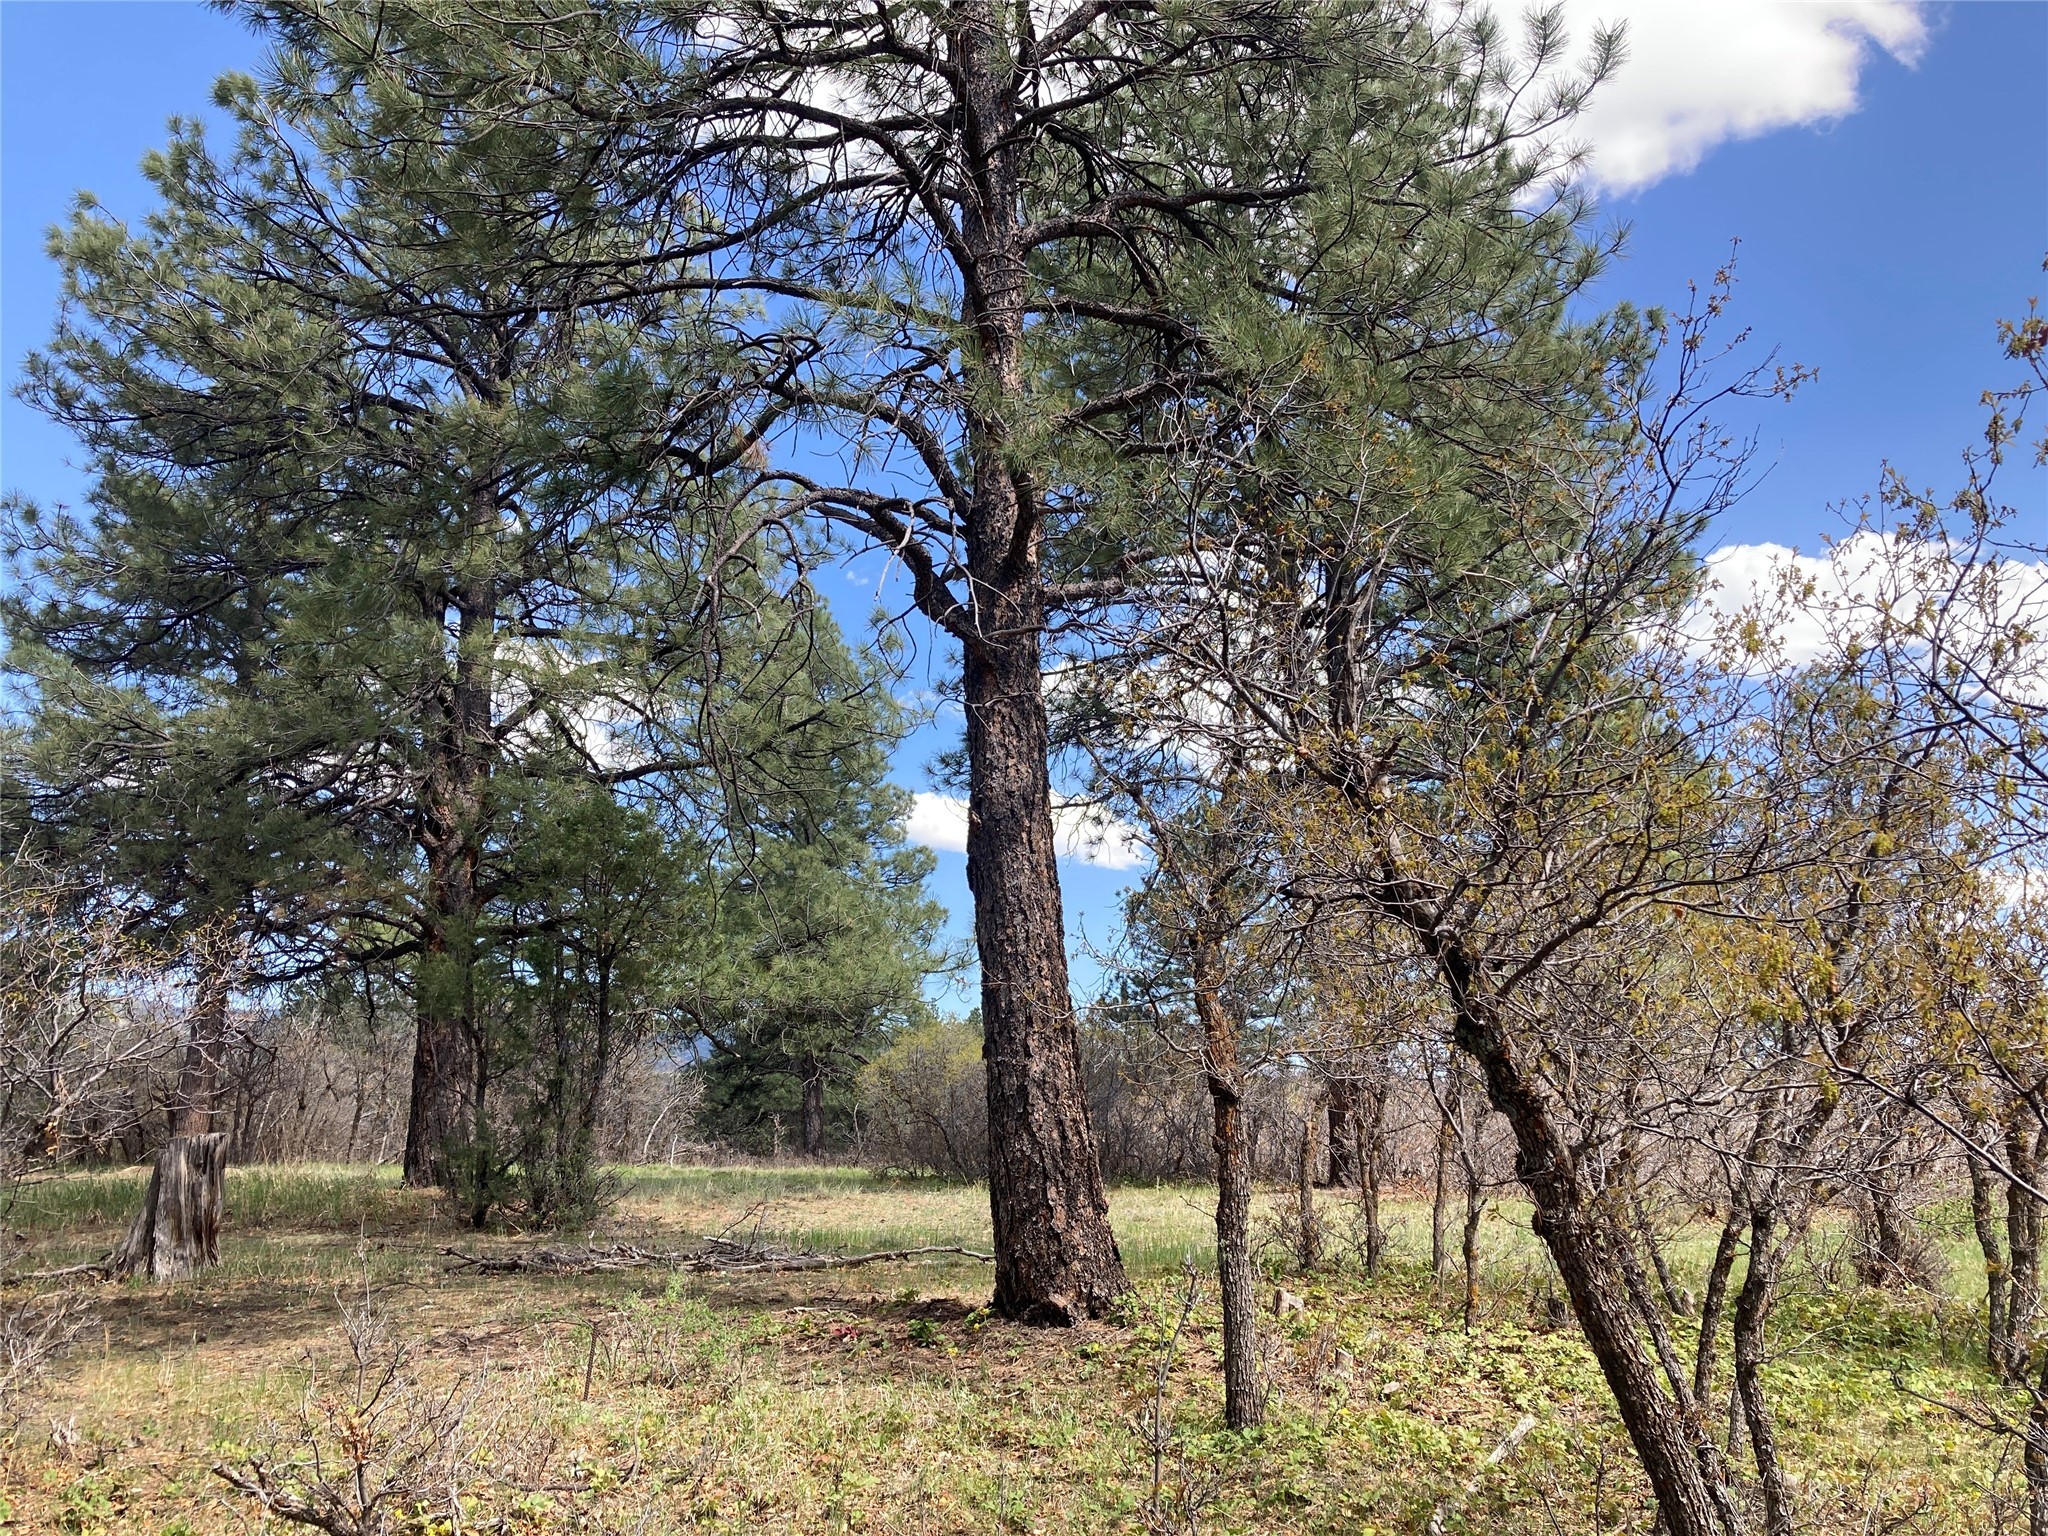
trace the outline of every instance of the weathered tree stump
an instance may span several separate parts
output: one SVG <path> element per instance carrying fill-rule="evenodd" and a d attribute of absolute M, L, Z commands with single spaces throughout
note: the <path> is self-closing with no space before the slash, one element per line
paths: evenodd
<path fill-rule="evenodd" d="M 218 1236 L 224 1208 L 224 1175 L 229 1137 L 224 1133 L 173 1137 L 159 1153 L 142 1208 L 123 1239 L 104 1263 L 114 1279 L 145 1272 L 152 1281 L 182 1278 L 218 1263 Z"/>

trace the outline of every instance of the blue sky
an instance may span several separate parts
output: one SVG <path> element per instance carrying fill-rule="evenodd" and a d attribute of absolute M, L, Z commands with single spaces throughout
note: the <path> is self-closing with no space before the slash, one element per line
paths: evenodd
<path fill-rule="evenodd" d="M 1604 297 L 1675 306 L 1742 241 L 1735 320 L 1819 377 L 1790 404 L 1765 407 L 1752 418 L 1767 475 L 1718 530 L 1722 544 L 1778 543 L 1813 551 L 1838 524 L 1830 508 L 1871 489 L 1887 459 L 1918 483 L 1942 488 L 1983 422 L 1979 393 L 2003 380 L 1993 324 L 2048 287 L 2048 3 L 1921 5 L 1867 0 L 1569 0 L 1567 18 L 1582 37 L 1595 20 L 1627 19 L 1632 55 L 1582 125 L 1606 220 L 1629 226 L 1628 254 L 1604 280 Z M 259 64 L 262 45 L 236 22 L 188 4 L 105 0 L 0 0 L 0 357 L 10 381 L 49 327 L 57 288 L 42 239 L 82 187 L 124 217 L 146 212 L 146 188 L 135 168 L 173 114 L 204 113 L 216 74 Z M 0 408 L 0 485 L 50 501 L 77 497 L 65 439 L 10 396 Z M 1133 873 L 1070 858 L 1061 869 L 1074 934 L 1102 944 L 1113 936 L 1117 896 Z M 969 932 L 963 856 L 943 850 L 935 888 L 961 936 Z M 905 786 L 929 791 L 921 767 L 950 735 L 944 719 L 906 743 L 897 762 Z M 872 557 L 834 593 L 848 622 L 865 616 L 880 571 Z M 2048 487 L 2022 473 L 2007 489 L 2048 535 Z M 948 843 L 944 806 L 928 801 L 919 828 Z"/>

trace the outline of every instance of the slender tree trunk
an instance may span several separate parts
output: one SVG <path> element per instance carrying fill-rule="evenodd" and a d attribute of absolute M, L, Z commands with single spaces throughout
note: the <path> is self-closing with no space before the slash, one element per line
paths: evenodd
<path fill-rule="evenodd" d="M 1334 1076 L 1328 1083 L 1326 1097 L 1326 1129 L 1328 1152 L 1328 1185 L 1334 1188 L 1348 1188 L 1356 1186 L 1359 1180 L 1358 1155 L 1358 1084 L 1353 1080 Z"/>
<path fill-rule="evenodd" d="M 1703 1424 L 1660 1386 L 1659 1367 L 1643 1343 L 1640 1314 L 1627 1289 L 1625 1244 L 1631 1241 L 1597 1191 L 1586 1186 L 1570 1137 L 1554 1115 L 1537 1076 L 1524 1065 L 1519 1045 L 1474 990 L 1479 968 L 1469 953 L 1445 945 L 1437 953 L 1455 1010 L 1457 1044 L 1482 1070 L 1490 1101 L 1506 1120 L 1516 1141 L 1518 1177 L 1533 1201 L 1535 1229 L 1557 1264 L 1589 1347 L 1597 1360 L 1656 1497 L 1667 1536 L 1732 1536 L 1744 1527 Z"/>
<path fill-rule="evenodd" d="M 1766 1326 L 1784 1256 L 1791 1239 L 1780 1235 L 1774 1201 L 1767 1198 L 1758 1202 L 1751 1212 L 1749 1265 L 1736 1301 L 1732 1331 L 1732 1347 L 1735 1387 L 1749 1435 L 1764 1504 L 1766 1536 L 1791 1536 L 1794 1529 L 1793 1499 L 1776 1440 L 1774 1420 L 1761 1375 L 1766 1356 Z"/>
<path fill-rule="evenodd" d="M 1385 1238 L 1380 1209 L 1385 1111 L 1389 1089 L 1382 1083 L 1369 1091 L 1369 1113 L 1361 1119 L 1359 1156 L 1361 1204 L 1365 1228 L 1365 1266 L 1368 1277 L 1377 1277 L 1383 1261 Z"/>
<path fill-rule="evenodd" d="M 1998 1225 L 1992 1169 L 1980 1158 L 1972 1156 L 1967 1159 L 1973 1224 L 1981 1252 L 1987 1289 L 1986 1320 L 1987 1362 L 1992 1370 L 2004 1376 L 2010 1368 L 2007 1258 Z"/>
<path fill-rule="evenodd" d="M 969 778 L 968 872 L 981 974 L 997 1313 L 1014 1319 L 1061 1324 L 1101 1316 L 1130 1288 L 1108 1217 L 1096 1140 L 1089 1120 L 1069 981 L 1052 824 L 1047 725 L 1041 678 L 1044 613 L 1041 509 L 1026 466 L 1013 458 L 1003 407 L 1021 408 L 1027 394 L 1021 346 L 1027 288 L 1015 91 L 992 0 L 962 6 L 953 33 L 969 162 L 986 168 L 963 219 L 961 244 L 971 260 L 964 318 L 973 333 L 972 382 L 997 408 L 970 407 L 965 422 L 971 486 L 964 541 L 971 632 L 963 641 L 963 693 Z"/>
<path fill-rule="evenodd" d="M 1195 962 L 1195 1001 L 1204 1033 L 1204 1067 L 1213 1110 L 1212 1145 L 1216 1162 L 1217 1193 L 1216 1228 L 1227 1427 L 1245 1429 L 1262 1423 L 1266 1401 L 1258 1373 L 1257 1309 L 1250 1237 L 1251 1173 L 1248 1163 L 1242 1102 L 1242 1073 L 1235 1024 L 1221 998 L 1222 979 L 1212 952 L 1198 944 Z"/>
<path fill-rule="evenodd" d="M 1450 1265 L 1448 1239 L 1450 1170 L 1455 1148 L 1456 1129 L 1453 1114 L 1459 1095 L 1459 1082 L 1456 1063 L 1451 1062 L 1444 1096 L 1438 1102 L 1440 1120 L 1435 1143 L 1434 1185 L 1431 1218 L 1431 1273 L 1439 1282 L 1448 1275 Z"/>
<path fill-rule="evenodd" d="M 1478 1243 L 1483 1210 L 1482 1187 L 1475 1151 L 1468 1145 L 1460 1158 L 1464 1174 L 1465 1212 L 1461 1248 L 1464 1281 L 1463 1322 L 1464 1331 L 1469 1334 L 1475 1323 L 1479 1299 L 1478 1276 Z"/>
<path fill-rule="evenodd" d="M 1726 1308 L 1728 1286 L 1747 1222 L 1746 1211 L 1740 1201 L 1731 1197 L 1731 1203 L 1720 1233 L 1702 1292 L 1698 1341 L 1693 1380 L 1695 1399 L 1704 1405 L 1710 1395 L 1716 1363 L 1719 1333 Z"/>
<path fill-rule="evenodd" d="M 1322 1232 L 1314 1195 L 1317 1164 L 1315 1126 L 1317 1115 L 1304 1116 L 1301 1126 L 1296 1165 L 1297 1222 L 1297 1264 L 1304 1274 L 1319 1268 L 1322 1258 Z"/>
<path fill-rule="evenodd" d="M 2038 1183 L 2039 1164 L 2034 1143 L 2016 1113 L 2006 1136 L 2007 1163 L 2017 1177 L 2006 1185 L 2007 1233 L 2010 1256 L 2010 1281 L 2007 1291 L 2007 1318 L 2004 1332 L 2008 1345 L 2007 1378 L 2015 1380 L 2024 1369 L 2040 1300 L 2040 1252 L 2041 1218 L 2040 1202 L 2026 1186 Z"/>

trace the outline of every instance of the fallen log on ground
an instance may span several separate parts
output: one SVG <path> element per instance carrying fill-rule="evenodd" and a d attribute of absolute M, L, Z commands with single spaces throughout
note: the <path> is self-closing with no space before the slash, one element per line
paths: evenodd
<path fill-rule="evenodd" d="M 714 1236 L 690 1250 L 655 1250 L 625 1244 L 563 1248 L 546 1247 L 515 1254 L 473 1254 L 451 1247 L 440 1248 L 440 1254 L 455 1261 L 453 1269 L 470 1273 L 568 1276 L 659 1267 L 683 1272 L 729 1274 L 775 1273 L 848 1268 L 934 1256 L 957 1256 L 992 1264 L 994 1255 L 956 1245 L 930 1245 L 849 1255 L 789 1249 Z"/>

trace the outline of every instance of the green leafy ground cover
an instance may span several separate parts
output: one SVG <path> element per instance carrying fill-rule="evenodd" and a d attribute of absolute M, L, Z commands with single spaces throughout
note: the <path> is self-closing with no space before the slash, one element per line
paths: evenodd
<path fill-rule="evenodd" d="M 391 1533 L 454 1532 L 446 1517 L 415 1517 L 458 1481 L 464 1531 L 1293 1532 L 1420 1536 L 1441 1503 L 1446 1533 L 1650 1531 L 1645 1492 L 1597 1372 L 1569 1322 L 1559 1326 L 1543 1257 L 1514 1205 L 1502 1202 L 1484 1224 L 1482 1315 L 1466 1334 L 1455 1280 L 1440 1289 L 1427 1273 L 1428 1207 L 1398 1201 L 1390 1270 L 1369 1283 L 1347 1256 L 1348 1201 L 1326 1196 L 1333 1266 L 1287 1282 L 1308 1305 L 1272 1327 L 1270 1371 L 1279 1398 L 1268 1428 L 1249 1436 L 1222 1430 L 1212 1285 L 1184 1316 L 1185 1263 L 1207 1264 L 1208 1192 L 1197 1186 L 1117 1189 L 1112 1214 L 1140 1290 L 1119 1326 L 1026 1331 L 986 1315 L 987 1270 L 969 1259 L 742 1278 L 635 1271 L 567 1278 L 450 1273 L 443 1245 L 480 1252 L 533 1246 L 537 1235 L 461 1233 L 430 1198 L 395 1188 L 388 1170 L 235 1169 L 222 1266 L 187 1284 L 100 1287 L 97 1322 L 53 1374 L 43 1407 L 0 1452 L 0 1482 L 12 1528 L 83 1536 L 287 1530 L 210 1470 L 262 1462 L 287 1481 L 362 1463 L 367 1485 L 435 1479 L 384 1509 Z M 1830 1286 L 1825 1236 L 1807 1275 L 1782 1306 L 1769 1377 L 1812 1531 L 1988 1531 L 2013 1478 L 1999 1445 L 1937 1404 L 1989 1392 L 1968 1296 L 1896 1296 Z M 983 1190 L 820 1168 L 635 1170 L 626 1200 L 596 1237 L 660 1245 L 743 1225 L 792 1243 L 851 1251 L 989 1240 Z M 127 1173 L 71 1177 L 30 1190 L 13 1218 L 32 1246 L 22 1267 L 51 1266 L 104 1251 L 140 1189 Z M 348 1340 L 347 1317 L 371 1334 L 373 1367 L 402 1351 L 393 1391 L 365 1410 Z M 1481 1473 L 1487 1454 L 1525 1413 L 1536 1426 L 1501 1466 Z M 1703 1261 L 1703 1234 L 1675 1245 L 1680 1273 Z"/>

